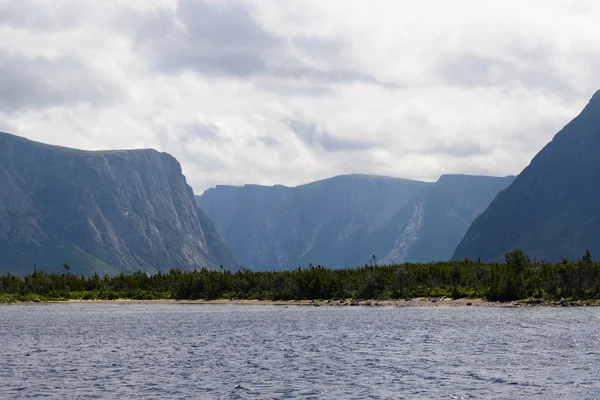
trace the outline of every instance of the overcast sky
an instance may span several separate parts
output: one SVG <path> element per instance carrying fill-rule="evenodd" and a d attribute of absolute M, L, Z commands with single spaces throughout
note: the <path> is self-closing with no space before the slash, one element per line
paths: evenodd
<path fill-rule="evenodd" d="M 446 173 L 499 175 L 518 174 L 561 127 L 577 115 L 600 85 L 600 1 L 510 1 L 286 0 L 244 1 L 156 0 L 96 1 L 66 0 L 0 0 L 0 130 L 49 143 L 87 149 L 154 148 L 176 156 L 196 194 L 215 184 L 297 184 L 345 173 L 368 173 L 432 181 Z"/>

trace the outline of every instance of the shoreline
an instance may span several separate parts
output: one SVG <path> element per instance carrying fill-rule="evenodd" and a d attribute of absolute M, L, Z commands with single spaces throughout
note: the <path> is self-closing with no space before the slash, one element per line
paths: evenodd
<path fill-rule="evenodd" d="M 465 306 L 511 307 L 516 305 L 509 303 L 490 302 L 484 299 L 456 299 L 416 298 L 407 300 L 354 300 L 350 299 L 340 300 L 253 300 L 239 299 L 191 300 L 174 300 L 170 299 L 158 300 L 140 300 L 128 299 L 106 300 L 69 300 L 59 303 L 69 303 L 82 304 L 89 303 L 108 304 L 112 303 L 117 304 L 135 304 L 139 303 L 152 304 L 213 304 L 217 305 L 228 304 L 245 305 L 312 306 L 344 307 L 349 306 L 365 306 L 378 307 L 385 306 L 406 307 Z"/>
<path fill-rule="evenodd" d="M 472 299 L 462 298 L 458 299 L 442 298 L 414 298 L 406 300 L 402 299 L 398 300 L 354 300 L 350 299 L 338 300 L 248 300 L 244 299 L 186 300 L 163 299 L 147 300 L 125 299 L 106 300 L 100 299 L 90 300 L 74 299 L 50 301 L 34 301 L 7 303 L 0 303 L 1 304 L 111 304 L 190 304 L 221 305 L 225 304 L 246 305 L 310 306 L 349 307 L 355 306 L 378 307 L 386 306 L 399 307 L 502 307 L 509 308 L 535 305 L 540 306 L 545 304 L 529 304 L 517 301 L 505 302 L 490 301 L 485 299 Z"/>
<path fill-rule="evenodd" d="M 567 302 L 563 300 L 556 302 L 546 302 L 540 299 L 528 299 L 504 302 L 487 300 L 482 298 L 465 298 L 453 299 L 445 297 L 440 298 L 434 297 L 423 297 L 421 298 L 386 300 L 360 300 L 348 299 L 326 300 L 254 300 L 242 299 L 186 300 L 164 299 L 143 300 L 131 299 L 117 299 L 113 300 L 101 299 L 86 300 L 80 299 L 29 301 L 0 302 L 0 305 L 23 304 L 42 304 L 46 305 L 55 304 L 188 304 L 221 305 L 225 304 L 246 305 L 304 306 L 347 307 L 359 306 L 368 307 L 489 307 L 515 308 L 520 307 L 599 307 L 600 301 L 588 302 L 577 301 Z"/>

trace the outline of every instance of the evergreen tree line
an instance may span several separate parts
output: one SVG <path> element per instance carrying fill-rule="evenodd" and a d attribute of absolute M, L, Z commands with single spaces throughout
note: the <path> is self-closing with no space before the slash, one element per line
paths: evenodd
<path fill-rule="evenodd" d="M 70 267 L 66 264 L 64 273 L 48 273 L 37 271 L 23 277 L 7 274 L 0 277 L 0 301 L 23 301 L 81 299 L 176 299 L 180 300 L 208 299 L 314 300 L 323 299 L 394 299 L 445 296 L 453 298 L 469 297 L 503 301 L 530 298 L 557 299 L 561 297 L 574 300 L 600 299 L 600 263 L 593 262 L 589 251 L 579 260 L 573 262 L 565 259 L 557 263 L 531 261 L 520 249 L 506 253 L 504 263 L 482 263 L 469 260 L 429 263 L 421 263 L 378 266 L 373 263 L 356 268 L 334 270 L 312 265 L 305 269 L 276 272 L 255 272 L 245 269 L 236 272 L 199 270 L 187 272 L 174 269 L 167 273 L 148 274 L 143 272 L 100 277 L 96 274 L 92 276 L 70 274 Z"/>

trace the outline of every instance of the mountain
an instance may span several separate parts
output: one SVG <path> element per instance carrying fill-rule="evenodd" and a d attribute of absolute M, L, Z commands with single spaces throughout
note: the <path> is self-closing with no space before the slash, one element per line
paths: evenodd
<path fill-rule="evenodd" d="M 335 268 L 364 265 L 375 255 L 388 262 L 447 260 L 475 217 L 486 208 L 498 192 L 510 184 L 512 177 L 502 178 L 459 176 L 443 176 L 436 184 L 386 177 L 359 175 L 344 175 L 296 187 L 247 185 L 242 187 L 230 186 L 218 186 L 197 197 L 198 204 L 211 218 L 243 265 L 253 269 L 274 270 L 305 267 L 311 263 Z"/>
<path fill-rule="evenodd" d="M 475 220 L 456 249 L 453 259 L 468 258 L 486 260 L 502 260 L 505 252 L 519 248 L 537 260 L 555 261 L 563 258 L 574 259 L 582 256 L 588 248 L 592 254 L 600 254 L 600 189 L 596 184 L 600 176 L 600 90 L 591 99 L 580 115 L 568 124 L 534 157 L 529 166 L 522 171 L 509 188 L 499 194 L 487 210 Z"/>
<path fill-rule="evenodd" d="M 197 198 L 198 205 L 208 214 L 243 265 L 252 269 L 269 270 L 289 269 L 300 266 L 305 267 L 311 262 L 333 267 L 355 266 L 357 262 L 370 260 L 371 254 L 361 243 L 365 236 L 381 227 L 428 183 L 385 177 L 362 175 L 344 175 L 295 187 L 246 185 L 242 187 L 228 186 L 219 186 L 209 189 Z"/>
<path fill-rule="evenodd" d="M 199 220 L 206 242 L 209 251 L 208 256 L 211 266 L 222 266 L 228 270 L 232 271 L 236 270 L 241 266 L 239 262 L 232 252 L 227 243 L 210 218 L 199 208 L 197 210 Z"/>
<path fill-rule="evenodd" d="M 215 268 L 221 265 L 236 269 L 237 263 L 211 221 L 196 206 L 192 190 L 187 184 L 178 162 L 170 155 L 152 150 L 128 150 L 90 152 L 42 144 L 5 133 L 0 133 L 0 272 L 30 273 L 35 263 L 38 269 L 61 270 L 63 262 L 71 265 L 75 273 L 87 273 L 111 274 L 141 270 L 149 272 L 166 271 L 173 267 L 187 270 L 199 268 Z"/>
<path fill-rule="evenodd" d="M 377 253 L 383 255 L 380 262 L 384 264 L 407 262 L 419 262 L 440 261 L 449 259 L 457 245 L 474 219 L 487 208 L 497 194 L 513 182 L 514 176 L 500 178 L 483 176 L 451 175 L 443 175 L 436 183 L 425 188 L 398 213 L 393 218 L 388 225 L 374 236 L 373 247 Z"/>

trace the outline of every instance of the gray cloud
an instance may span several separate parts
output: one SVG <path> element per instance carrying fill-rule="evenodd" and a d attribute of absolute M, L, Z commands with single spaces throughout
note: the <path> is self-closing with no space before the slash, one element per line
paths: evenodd
<path fill-rule="evenodd" d="M 552 49 L 545 47 L 530 49 L 526 49 L 520 46 L 515 46 L 510 55 L 503 58 L 471 53 L 462 53 L 443 58 L 438 63 L 438 70 L 441 77 L 446 83 L 468 87 L 486 87 L 511 85 L 529 88 L 544 88 L 553 92 L 565 95 L 574 95 L 574 90 L 567 77 L 561 75 L 560 71 L 555 71 L 551 61 L 553 57 Z M 539 67 L 544 64 L 544 68 Z"/>
<path fill-rule="evenodd" d="M 9 55 L 5 53 L 0 53 L 0 107 L 5 111 L 12 111 L 30 109 L 58 105 L 71 105 L 79 103 L 86 103 L 96 105 L 103 103 L 115 98 L 118 94 L 117 88 L 102 78 L 97 76 L 79 60 L 72 57 L 64 56 L 54 60 L 39 57 L 29 58 L 22 55 Z"/>
<path fill-rule="evenodd" d="M 281 146 L 282 143 L 277 139 L 273 137 L 265 136 L 261 136 L 256 139 L 256 142 L 260 145 L 271 148 L 275 148 Z"/>
<path fill-rule="evenodd" d="M 274 76 L 293 78 L 305 78 L 309 80 L 313 80 L 318 82 L 337 83 L 345 83 L 360 82 L 391 87 L 397 87 L 397 85 L 391 84 L 383 84 L 373 77 L 366 74 L 350 70 L 339 69 L 335 70 L 321 70 L 313 68 L 304 67 L 295 67 L 291 68 L 277 68 L 269 72 Z"/>
<path fill-rule="evenodd" d="M 261 53 L 279 45 L 279 40 L 268 34 L 254 19 L 245 5 L 241 1 L 217 2 L 211 2 L 192 0 L 178 0 L 177 15 L 183 24 L 189 37 L 201 41 L 197 48 L 201 50 L 203 46 L 218 46 L 228 53 L 250 53 L 257 52 Z"/>
<path fill-rule="evenodd" d="M 82 2 L 78 0 L 0 0 L 0 128 L 36 140 L 88 149 L 153 147 L 171 153 L 181 161 L 189 181 L 199 191 L 215 183 L 297 184 L 332 175 L 353 172 L 433 180 L 443 173 L 478 173 L 501 175 L 518 173 L 555 133 L 577 114 L 600 84 L 600 54 L 596 50 L 600 27 L 600 6 L 590 1 L 583 9 L 578 1 L 545 2 L 541 0 L 492 2 L 481 8 L 477 0 L 462 0 L 450 6 L 438 1 L 439 13 L 431 13 L 428 3 L 343 1 L 301 0 L 272 1 L 252 0 L 115 0 Z"/>
<path fill-rule="evenodd" d="M 207 125 L 198 123 L 198 124 L 189 125 L 189 126 L 183 129 L 183 131 L 186 137 L 194 139 L 196 138 L 201 139 L 205 141 L 221 141 L 223 138 L 219 134 L 219 130 L 217 126 L 213 125 Z"/>
<path fill-rule="evenodd" d="M 307 78 L 316 82 L 339 83 L 349 83 L 358 82 L 372 84 L 392 88 L 398 88 L 398 85 L 390 82 L 381 82 L 370 74 L 354 70 L 351 65 L 345 65 L 342 61 L 344 51 L 351 47 L 353 43 L 340 39 L 305 37 L 299 36 L 288 39 L 290 46 L 298 50 L 312 58 L 320 60 L 325 60 L 327 64 L 336 67 L 329 69 L 320 69 L 313 67 L 302 66 L 297 60 L 291 60 L 288 66 L 270 72 L 273 74 L 298 78 Z"/>
<path fill-rule="evenodd" d="M 422 152 L 428 154 L 439 154 L 446 155 L 454 157 L 470 157 L 476 155 L 483 155 L 492 153 L 490 149 L 482 149 L 481 145 L 474 143 L 463 143 L 454 145 L 442 144 L 438 144 L 428 148 Z"/>
<path fill-rule="evenodd" d="M 54 31 L 74 26 L 78 23 L 77 12 L 80 6 L 76 2 L 56 0 L 51 3 L 38 0 L 26 0 L 10 1 L 0 2 L 0 25 L 4 24 L 19 29 L 25 28 L 37 31 Z"/>
<path fill-rule="evenodd" d="M 291 54 L 294 47 L 312 58 L 333 60 L 342 53 L 342 49 L 352 44 L 342 40 L 324 39 L 297 36 L 289 37 L 280 37 L 266 31 L 253 16 L 245 2 L 238 0 L 220 2 L 201 0 L 179 0 L 174 13 L 167 9 L 152 13 L 128 12 L 120 21 L 128 29 L 133 29 L 136 43 L 160 71 L 172 73 L 190 71 L 204 75 L 222 77 L 232 76 L 247 79 L 253 76 L 268 76 L 298 83 L 298 79 L 312 82 L 341 83 L 361 82 L 392 87 L 397 87 L 391 83 L 380 82 L 371 75 L 348 68 L 321 69 L 310 66 Z M 313 83 L 307 88 L 295 88 L 291 90 L 329 92 L 329 88 L 324 85 L 315 91 Z M 289 91 L 288 87 L 264 84 L 264 88 L 276 90 Z"/>
<path fill-rule="evenodd" d="M 297 137 L 308 146 L 320 148 L 328 152 L 353 151 L 359 151 L 377 147 L 379 146 L 375 143 L 351 140 L 338 138 L 331 135 L 329 133 L 320 131 L 315 123 L 308 123 L 298 120 L 291 120 L 289 123 L 290 128 Z"/>
<path fill-rule="evenodd" d="M 506 61 L 476 54 L 462 54 L 452 56 L 442 60 L 439 64 L 439 68 L 441 75 L 446 82 L 462 85 L 469 87 L 474 86 L 486 86 L 503 82 L 507 76 L 515 76 L 517 72 L 515 66 Z"/>
<path fill-rule="evenodd" d="M 245 5 L 241 1 L 222 2 L 186 0 L 179 0 L 175 13 L 165 9 L 152 13 L 130 13 L 122 21 L 129 28 L 132 22 L 136 42 L 159 69 L 168 72 L 176 72 L 188 70 L 206 75 L 247 77 L 257 73 L 265 73 L 269 67 L 267 60 L 269 53 L 282 53 L 283 42 L 264 31 L 252 17 Z"/>

